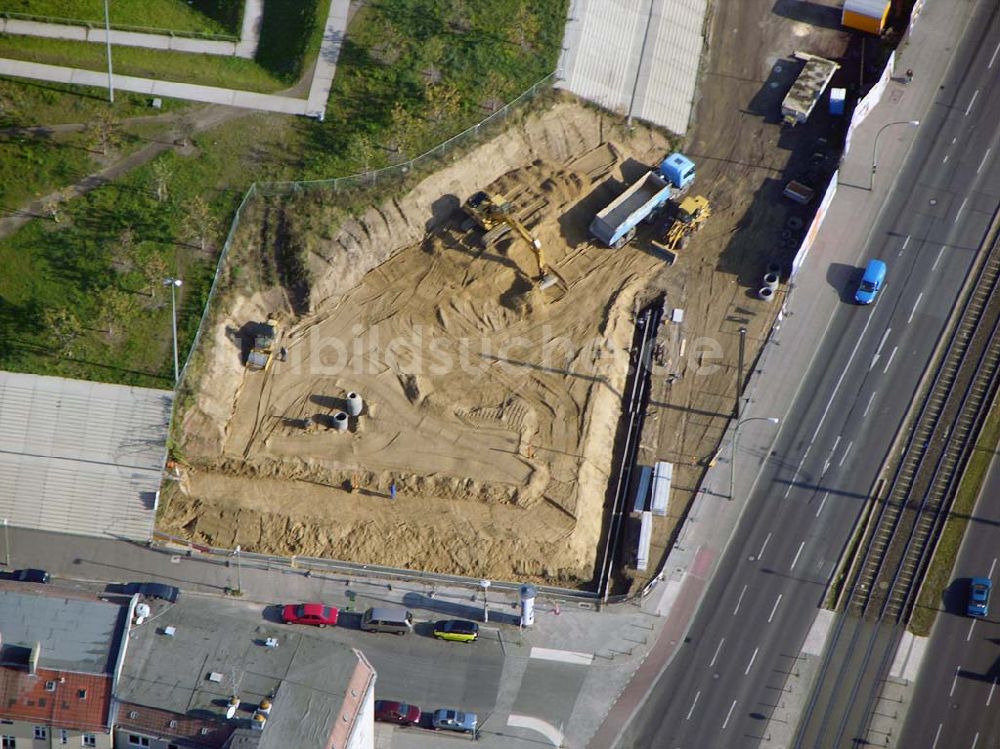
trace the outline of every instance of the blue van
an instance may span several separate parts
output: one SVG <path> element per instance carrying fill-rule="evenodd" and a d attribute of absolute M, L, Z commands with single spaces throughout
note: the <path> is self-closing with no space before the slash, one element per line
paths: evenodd
<path fill-rule="evenodd" d="M 866 305 L 873 303 L 884 283 L 887 267 L 882 260 L 873 259 L 868 262 L 860 283 L 854 297 L 855 301 L 859 304 Z"/>

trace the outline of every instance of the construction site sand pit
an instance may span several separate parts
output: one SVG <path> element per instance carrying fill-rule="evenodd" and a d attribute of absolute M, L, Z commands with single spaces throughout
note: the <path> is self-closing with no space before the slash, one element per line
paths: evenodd
<path fill-rule="evenodd" d="M 259 372 L 244 371 L 230 331 L 271 312 L 267 293 L 237 300 L 215 326 L 196 403 L 183 416 L 183 447 L 189 467 L 162 512 L 160 530 L 212 545 L 270 553 L 316 556 L 497 579 L 532 579 L 573 585 L 591 580 L 604 526 L 605 503 L 637 303 L 664 259 L 642 245 L 614 251 L 590 244 L 585 230 L 595 210 L 620 190 L 622 162 L 653 163 L 668 145 L 658 134 L 644 131 L 624 144 L 605 144 L 601 114 L 562 102 L 430 177 L 405 198 L 377 208 L 348 225 L 314 257 L 312 311 L 280 320 L 280 342 L 288 357 Z M 488 249 L 456 208 L 473 191 L 484 188 L 510 199 L 519 218 L 540 241 L 557 284 L 541 291 L 534 282 L 539 268 L 529 245 L 513 233 Z M 423 231 L 442 195 L 450 195 L 453 209 L 428 232 Z M 349 410 L 348 393 L 358 393 L 364 404 L 361 415 L 337 419 Z M 395 243 L 371 227 L 396 224 Z"/>

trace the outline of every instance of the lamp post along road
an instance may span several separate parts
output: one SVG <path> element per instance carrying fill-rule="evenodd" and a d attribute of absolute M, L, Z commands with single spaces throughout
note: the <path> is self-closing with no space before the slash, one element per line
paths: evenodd
<path fill-rule="evenodd" d="M 773 424 L 779 424 L 779 417 L 749 417 L 741 420 L 738 420 L 734 429 L 732 452 L 730 459 L 730 475 L 729 498 L 734 499 L 735 469 L 736 458 L 738 450 L 738 436 L 740 427 L 745 423 L 753 421 L 766 421 Z"/>
<path fill-rule="evenodd" d="M 108 70 L 109 102 L 114 104 L 114 96 L 111 47 L 110 36 L 110 28 L 108 0 L 104 0 L 106 39 Z"/>
<path fill-rule="evenodd" d="M 915 127 L 920 124 L 919 120 L 913 120 L 909 121 L 896 121 L 887 123 L 880 128 L 876 135 L 873 147 L 873 157 L 868 190 L 873 191 L 875 173 L 877 172 L 877 167 L 878 151 L 877 153 L 878 140 L 882 133 L 889 127 L 899 125 L 903 125 Z"/>
<path fill-rule="evenodd" d="M 176 389 L 179 379 L 179 366 L 177 336 L 177 322 L 175 292 L 183 283 L 180 279 L 168 278 L 163 281 L 163 285 L 170 286 L 171 292 L 172 330 L 173 344 L 174 372 L 174 386 Z"/>

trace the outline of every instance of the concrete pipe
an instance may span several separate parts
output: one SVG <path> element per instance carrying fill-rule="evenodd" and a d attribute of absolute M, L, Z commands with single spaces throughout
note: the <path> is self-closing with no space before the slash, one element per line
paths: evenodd
<path fill-rule="evenodd" d="M 775 289 L 766 286 L 759 289 L 758 293 L 758 297 L 762 300 L 766 302 L 770 302 L 774 299 L 775 295 Z"/>
<path fill-rule="evenodd" d="M 348 429 L 349 419 L 348 414 L 344 412 L 338 412 L 333 417 L 333 428 L 337 431 L 345 431 Z"/>
<path fill-rule="evenodd" d="M 780 276 L 776 273 L 770 272 L 764 275 L 763 279 L 765 286 L 773 290 L 778 288 L 780 280 Z"/>
<path fill-rule="evenodd" d="M 359 416 L 362 412 L 363 404 L 362 398 L 356 392 L 349 392 L 347 396 L 347 412 L 350 416 L 355 417 Z"/>

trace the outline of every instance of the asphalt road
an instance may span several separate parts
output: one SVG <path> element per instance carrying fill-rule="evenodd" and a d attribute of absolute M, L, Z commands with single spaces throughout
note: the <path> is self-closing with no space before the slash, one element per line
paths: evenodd
<path fill-rule="evenodd" d="M 955 61 L 936 102 L 921 124 L 910 156 L 864 249 L 845 245 L 837 258 L 822 266 L 813 257 L 804 272 L 824 273 L 830 288 L 843 298 L 796 397 L 782 420 L 779 437 L 758 478 L 741 523 L 711 583 L 685 643 L 654 687 L 620 741 L 619 747 L 756 746 L 776 705 L 817 611 L 827 583 L 909 404 L 995 208 L 1000 169 L 993 144 L 996 123 L 1000 118 L 1000 97 L 986 95 L 988 69 L 980 53 L 993 50 L 980 33 L 996 24 L 984 18 L 970 24 L 971 33 L 955 52 Z M 889 266 L 887 285 L 874 308 L 861 308 L 848 303 L 863 265 L 871 257 L 881 257 Z M 894 135 L 891 129 L 883 134 L 878 147 L 887 148 Z M 759 422 L 742 428 L 762 430 L 770 426 Z M 906 136 L 905 126 L 897 126 L 895 137 Z M 785 352 L 790 356 L 809 356 L 813 352 Z"/>
<path fill-rule="evenodd" d="M 979 621 L 965 616 L 968 579 L 975 576 L 990 576 L 997 586 L 997 558 L 1000 551 L 1000 466 L 994 461 L 986 480 L 958 559 L 953 583 L 942 594 L 942 602 L 947 612 L 938 616 L 917 682 L 899 745 L 914 749 L 989 747 L 1000 747 L 1000 716 L 995 708 L 1000 702 L 1000 610 L 995 589 L 992 596 L 989 616 Z"/>

